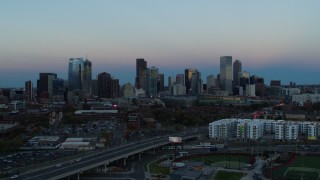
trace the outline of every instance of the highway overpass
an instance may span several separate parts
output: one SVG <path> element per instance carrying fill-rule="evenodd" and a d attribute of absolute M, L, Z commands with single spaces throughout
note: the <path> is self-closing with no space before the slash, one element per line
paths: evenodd
<path fill-rule="evenodd" d="M 31 180 L 48 179 L 52 180 L 64 178 L 73 175 L 80 175 L 84 171 L 96 168 L 100 166 L 106 166 L 110 163 L 114 161 L 122 159 L 125 161 L 129 156 L 142 153 L 143 152 L 149 150 L 168 144 L 170 144 L 169 140 L 169 136 L 175 136 L 182 137 L 184 141 L 191 138 L 195 138 L 202 134 L 208 135 L 206 130 L 202 131 L 198 130 L 192 130 L 176 134 L 160 136 L 147 139 L 137 142 L 123 145 L 115 148 L 109 149 L 104 149 L 100 151 L 95 151 L 91 154 L 86 156 L 81 157 L 81 159 L 76 158 L 67 162 L 61 162 L 61 163 L 43 167 L 29 171 L 30 172 L 21 173 L 17 179 Z"/>

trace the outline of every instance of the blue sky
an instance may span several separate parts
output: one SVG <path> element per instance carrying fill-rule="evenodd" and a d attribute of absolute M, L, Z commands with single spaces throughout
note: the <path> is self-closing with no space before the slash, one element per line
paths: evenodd
<path fill-rule="evenodd" d="M 135 70 L 135 59 L 143 57 L 148 61 L 148 66 L 156 66 L 167 77 L 179 73 L 183 73 L 186 68 L 197 68 L 202 74 L 203 79 L 210 74 L 218 75 L 219 71 L 219 56 L 230 55 L 242 61 L 244 70 L 256 75 L 263 76 L 267 82 L 272 79 L 280 79 L 284 84 L 294 81 L 300 84 L 320 84 L 320 10 L 320 1 L 314 0 L 303 1 L 293 0 L 275 1 L 257 1 L 251 0 L 243 1 L 229 0 L 219 1 L 205 0 L 201 1 L 181 0 L 163 0 L 159 1 L 141 0 L 130 1 L 86 0 L 69 1 L 61 0 L 50 1 L 40 0 L 2 0 L 0 4 L 0 87 L 16 87 L 23 86 L 26 80 L 32 80 L 35 84 L 39 72 L 56 72 L 60 78 L 67 78 L 68 61 L 70 57 L 87 57 L 93 62 L 93 76 L 105 71 L 120 79 L 121 83 L 134 82 Z"/>

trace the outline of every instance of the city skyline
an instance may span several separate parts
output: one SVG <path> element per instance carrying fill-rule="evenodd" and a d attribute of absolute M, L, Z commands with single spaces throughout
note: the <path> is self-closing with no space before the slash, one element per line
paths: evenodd
<path fill-rule="evenodd" d="M 319 84 L 320 48 L 320 22 L 318 15 L 319 1 L 309 1 L 305 2 L 293 1 L 280 1 L 257 2 L 253 1 L 239 2 L 219 2 L 205 1 L 196 3 L 189 1 L 173 1 L 150 2 L 144 0 L 132 2 L 82 1 L 72 2 L 56 1 L 52 2 L 34 1 L 29 2 L 17 1 L 0 1 L 0 18 L 2 25 L 0 32 L 0 87 L 23 87 L 25 81 L 31 80 L 34 85 L 40 72 L 56 73 L 60 78 L 67 79 L 68 75 L 68 59 L 74 57 L 87 57 L 92 63 L 93 80 L 100 72 L 107 72 L 120 80 L 120 85 L 129 82 L 134 85 L 135 69 L 135 62 L 137 58 L 144 58 L 148 63 L 148 67 L 154 66 L 167 77 L 183 73 L 185 68 L 193 68 L 201 72 L 202 79 L 211 74 L 219 75 L 219 56 L 232 56 L 233 60 L 238 59 L 242 62 L 242 71 L 248 71 L 252 75 L 263 76 L 267 85 L 270 80 L 281 80 L 282 84 L 287 84 L 291 81 L 301 84 Z"/>

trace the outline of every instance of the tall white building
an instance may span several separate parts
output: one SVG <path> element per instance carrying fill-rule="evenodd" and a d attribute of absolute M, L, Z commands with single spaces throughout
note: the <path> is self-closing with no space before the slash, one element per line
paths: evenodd
<path fill-rule="evenodd" d="M 247 119 L 224 119 L 216 121 L 209 124 L 209 137 L 216 139 L 225 139 L 233 137 L 237 137 L 237 139 L 245 139 L 256 140 L 260 138 L 264 135 L 270 134 L 274 134 L 274 140 L 287 140 L 289 141 L 294 140 L 298 140 L 299 136 L 303 136 L 308 138 L 308 140 L 314 140 L 319 139 L 320 135 L 320 124 L 317 122 L 302 122 L 292 121 L 276 120 L 254 119 L 255 120 Z"/>
<path fill-rule="evenodd" d="M 294 140 L 298 139 L 298 127 L 299 127 L 297 123 L 287 123 L 285 129 L 285 139 L 288 140 Z"/>
<path fill-rule="evenodd" d="M 285 122 L 277 122 L 275 125 L 275 140 L 284 140 L 285 138 Z"/>
<path fill-rule="evenodd" d="M 251 139 L 255 140 L 259 138 L 263 135 L 263 122 L 260 120 L 254 120 L 250 121 L 247 125 L 247 138 L 250 139 Z"/>
<path fill-rule="evenodd" d="M 313 123 L 313 122 L 309 124 L 308 125 L 307 135 L 309 140 L 313 140 L 317 139 L 317 135 L 319 133 L 317 132 L 318 128 L 317 129 L 318 124 L 317 123 Z"/>
<path fill-rule="evenodd" d="M 235 119 L 224 119 L 210 123 L 209 124 L 209 136 L 210 138 L 219 139 L 226 139 L 232 137 L 232 135 L 235 129 Z"/>
<path fill-rule="evenodd" d="M 279 121 L 273 120 L 265 120 L 264 123 L 264 132 L 269 134 L 273 134 L 275 131 L 275 126 L 277 122 L 285 121 L 283 120 L 277 120 Z"/>
<path fill-rule="evenodd" d="M 237 139 L 247 139 L 247 124 L 252 120 L 248 119 L 238 119 L 237 122 L 236 131 L 237 135 Z"/>

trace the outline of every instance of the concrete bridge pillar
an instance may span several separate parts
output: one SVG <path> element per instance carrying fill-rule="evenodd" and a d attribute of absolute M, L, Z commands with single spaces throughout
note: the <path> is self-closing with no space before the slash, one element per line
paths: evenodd
<path fill-rule="evenodd" d="M 153 153 L 156 154 L 156 148 L 153 148 Z"/>
<path fill-rule="evenodd" d="M 124 166 L 126 166 L 126 158 L 124 158 Z"/>
<path fill-rule="evenodd" d="M 141 160 L 141 153 L 138 153 L 138 157 L 139 155 L 138 159 Z"/>
<path fill-rule="evenodd" d="M 78 173 L 77 176 L 77 180 L 80 180 L 80 173 Z"/>

